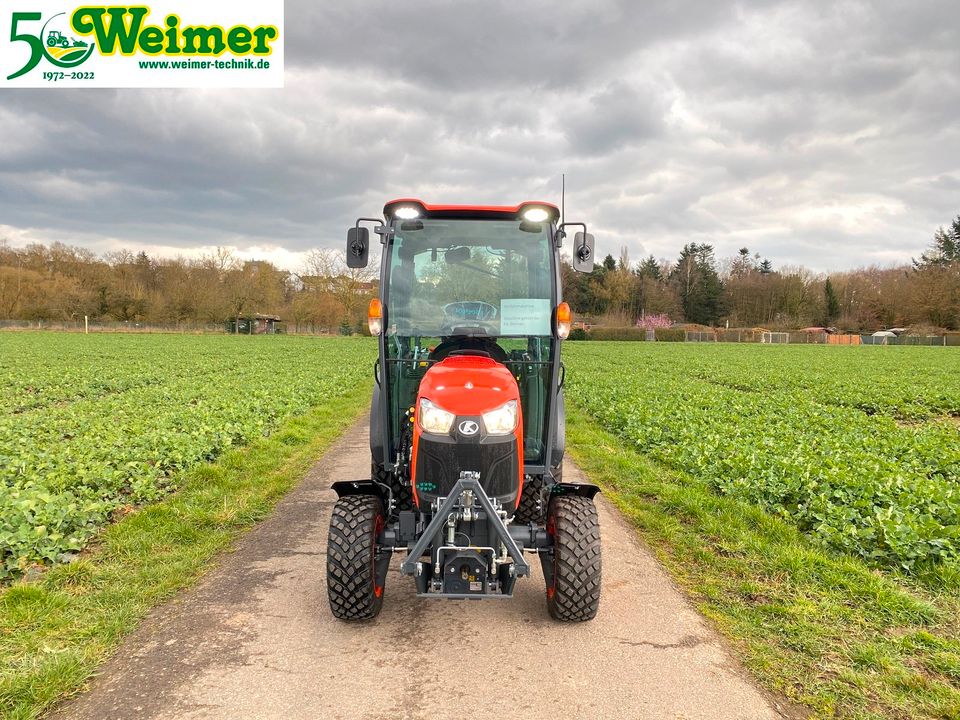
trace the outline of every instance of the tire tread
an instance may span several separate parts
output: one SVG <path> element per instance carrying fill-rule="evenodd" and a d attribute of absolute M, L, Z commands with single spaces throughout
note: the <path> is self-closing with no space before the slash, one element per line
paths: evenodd
<path fill-rule="evenodd" d="M 376 597 L 373 563 L 376 542 L 375 531 L 377 517 L 384 515 L 381 500 L 373 495 L 356 495 L 339 498 L 334 506 L 331 517 L 327 548 L 327 584 L 329 604 L 334 616 L 342 620 L 368 620 L 380 613 L 383 596 Z"/>
<path fill-rule="evenodd" d="M 551 599 L 548 594 L 548 609 L 554 619 L 569 622 L 581 622 L 593 619 L 598 611 L 601 592 L 602 563 L 601 558 L 601 543 L 598 514 L 592 499 L 569 494 L 552 500 L 550 512 L 554 530 L 554 557 L 555 591 Z"/>
<path fill-rule="evenodd" d="M 542 493 L 545 486 L 543 475 L 532 475 L 525 481 L 522 489 L 520 502 L 514 516 L 514 522 L 521 524 L 535 523 L 539 525 L 545 522 L 546 511 L 541 501 Z M 562 483 L 562 467 L 558 466 L 552 472 L 554 483 Z"/>

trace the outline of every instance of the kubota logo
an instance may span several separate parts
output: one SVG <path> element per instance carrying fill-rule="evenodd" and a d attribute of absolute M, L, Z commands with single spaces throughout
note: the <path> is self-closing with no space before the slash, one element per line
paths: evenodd
<path fill-rule="evenodd" d="M 478 423 L 471 421 L 462 421 L 459 426 L 459 430 L 462 435 L 469 436 L 475 435 L 479 431 L 479 427 Z"/>

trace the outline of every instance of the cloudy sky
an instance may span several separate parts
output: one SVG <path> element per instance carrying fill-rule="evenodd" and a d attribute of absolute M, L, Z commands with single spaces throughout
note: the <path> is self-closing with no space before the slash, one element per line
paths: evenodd
<path fill-rule="evenodd" d="M 220 245 L 297 270 L 304 250 L 338 246 L 355 216 L 376 214 L 389 197 L 412 195 L 436 202 L 512 204 L 525 198 L 559 201 L 561 172 L 567 173 L 567 219 L 588 221 L 602 253 L 673 258 L 685 241 L 711 242 L 722 259 L 744 245 L 781 265 L 802 264 L 819 271 L 902 262 L 920 253 L 936 228 L 960 214 L 960 27 L 955 0 L 792 2 L 585 0 L 568 1 L 396 2 L 286 0 L 286 86 L 284 90 L 0 91 L 0 236 L 15 245 L 56 239 L 103 252 L 123 247 L 187 256 Z"/>

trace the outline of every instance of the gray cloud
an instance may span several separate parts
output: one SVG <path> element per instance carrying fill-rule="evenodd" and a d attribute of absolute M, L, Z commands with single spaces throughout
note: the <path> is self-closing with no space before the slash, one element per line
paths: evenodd
<path fill-rule="evenodd" d="M 510 202 L 535 197 L 557 200 L 562 171 L 568 177 L 568 214 L 592 223 L 602 252 L 675 257 L 684 241 L 713 242 L 721 258 L 746 245 L 780 264 L 802 264 L 821 270 L 900 261 L 920 253 L 935 228 L 960 212 L 960 41 L 951 3 L 928 0 L 912 4 L 844 0 L 828 5 L 793 2 L 573 2 L 559 10 L 548 2 L 467 4 L 435 1 L 423 3 L 287 3 L 287 88 L 271 91 L 0 91 L 0 226 L 17 241 L 57 239 L 93 247 L 161 247 L 165 253 L 219 244 L 293 251 L 340 244 L 342 231 L 357 215 L 375 213 L 386 199 L 403 194 L 450 202 Z"/>

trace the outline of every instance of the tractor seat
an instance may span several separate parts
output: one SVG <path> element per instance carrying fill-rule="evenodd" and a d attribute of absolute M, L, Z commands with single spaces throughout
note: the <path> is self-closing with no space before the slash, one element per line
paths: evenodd
<path fill-rule="evenodd" d="M 462 349 L 450 352 L 448 356 L 474 356 L 490 358 L 492 359 L 490 352 L 474 349 Z"/>
<path fill-rule="evenodd" d="M 508 359 L 508 355 L 493 339 L 472 337 L 450 337 L 441 342 L 430 355 L 431 360 L 438 362 L 451 355 L 461 356 L 466 355 L 473 355 L 489 357 L 501 363 L 505 363 Z"/>

